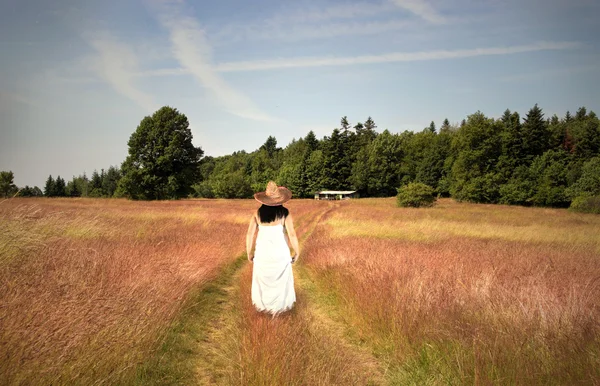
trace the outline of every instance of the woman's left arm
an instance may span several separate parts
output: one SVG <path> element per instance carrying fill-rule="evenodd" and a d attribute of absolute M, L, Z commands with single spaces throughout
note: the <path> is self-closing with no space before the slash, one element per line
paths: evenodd
<path fill-rule="evenodd" d="M 252 250 L 254 239 L 255 234 L 257 229 L 257 224 L 256 217 L 257 216 L 253 215 L 250 221 L 247 232 L 246 239 L 246 243 L 247 257 L 249 261 L 253 261 L 254 256 L 253 255 Z"/>

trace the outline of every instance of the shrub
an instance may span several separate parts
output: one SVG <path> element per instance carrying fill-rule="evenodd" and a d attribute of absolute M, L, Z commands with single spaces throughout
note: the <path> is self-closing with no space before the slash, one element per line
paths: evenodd
<path fill-rule="evenodd" d="M 600 214 L 600 196 L 579 196 L 573 200 L 571 204 L 569 209 L 578 212 Z"/>
<path fill-rule="evenodd" d="M 397 205 L 401 207 L 428 207 L 433 206 L 434 201 L 436 200 L 433 188 L 423 183 L 410 183 L 398 189 L 397 200 Z"/>

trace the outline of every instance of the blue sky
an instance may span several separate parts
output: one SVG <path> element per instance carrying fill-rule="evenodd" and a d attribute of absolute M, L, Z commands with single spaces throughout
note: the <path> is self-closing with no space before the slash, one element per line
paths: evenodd
<path fill-rule="evenodd" d="M 439 126 L 444 117 L 455 123 L 477 110 L 497 118 L 507 107 L 523 114 L 537 102 L 549 116 L 584 106 L 600 112 L 600 2 L 593 0 L 381 0 L 366 1 L 318 0 L 277 1 L 273 0 L 166 1 L 156 0 L 93 1 L 71 0 L 0 0 L 0 170 L 13 170 L 17 185 L 42 185 L 49 174 L 66 178 L 119 164 L 127 157 L 127 140 L 142 118 L 164 105 L 174 106 L 188 117 L 196 145 L 201 146 L 207 155 L 218 156 L 238 150 L 253 151 L 273 134 L 281 147 L 313 130 L 320 137 L 330 134 L 345 114 L 352 124 L 372 116 L 379 128 L 397 132 L 422 129 L 433 119 Z"/>

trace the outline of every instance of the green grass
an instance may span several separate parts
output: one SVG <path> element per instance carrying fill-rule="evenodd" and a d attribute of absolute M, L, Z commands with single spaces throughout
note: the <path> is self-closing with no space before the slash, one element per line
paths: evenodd
<path fill-rule="evenodd" d="M 235 275 L 246 262 L 248 257 L 244 254 L 222 269 L 217 278 L 202 286 L 191 293 L 178 316 L 166 330 L 159 348 L 155 354 L 150 360 L 139 367 L 131 383 L 137 385 L 188 385 L 197 383 L 198 369 L 198 358 L 210 361 L 207 352 L 203 352 L 201 342 L 208 340 L 212 325 L 211 323 L 219 314 L 222 310 L 222 306 L 228 299 L 228 294 L 225 288 L 231 285 Z"/>

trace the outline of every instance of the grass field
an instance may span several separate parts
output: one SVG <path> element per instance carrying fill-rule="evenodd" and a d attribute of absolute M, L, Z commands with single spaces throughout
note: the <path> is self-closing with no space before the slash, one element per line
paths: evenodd
<path fill-rule="evenodd" d="M 249 216 L 259 206 L 252 200 L 191 200 L 147 203 L 118 200 L 68 199 L 13 199 L 0 203 L 0 384 L 108 384 L 335 385 L 558 384 L 600 384 L 600 216 L 572 213 L 565 210 L 465 204 L 443 199 L 432 209 L 396 209 L 394 199 L 363 199 L 345 202 L 294 200 L 287 205 L 294 216 L 302 248 L 301 260 L 294 266 L 298 303 L 290 313 L 274 318 L 255 313 L 250 301 L 251 265 L 244 257 L 244 238 Z"/>

